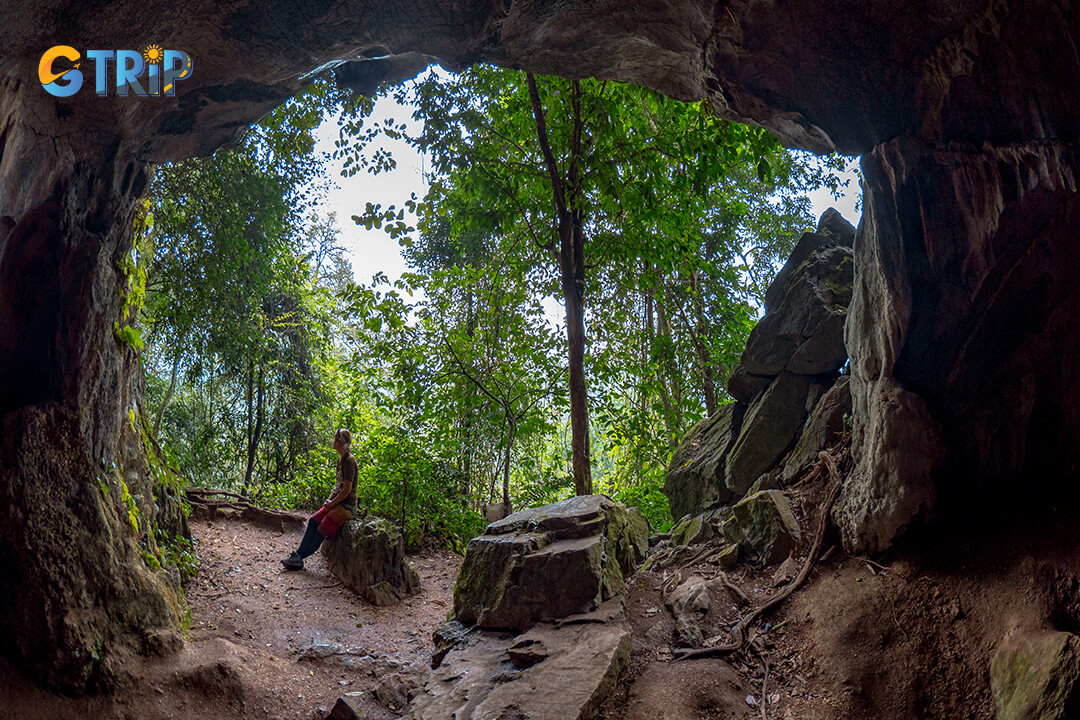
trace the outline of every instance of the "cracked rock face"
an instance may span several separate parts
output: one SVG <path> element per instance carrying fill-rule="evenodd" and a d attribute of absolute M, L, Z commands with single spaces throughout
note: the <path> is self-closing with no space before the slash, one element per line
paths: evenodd
<path fill-rule="evenodd" d="M 550 2 L 411 0 L 397 3 L 198 0 L 181 8 L 158 0 L 122 1 L 94 7 L 65 0 L 51 0 L 2 10 L 5 44 L 0 69 L 0 408 L 5 430 L 0 448 L 0 535 L 12 550 L 11 583 L 49 587 L 48 566 L 84 579 L 86 591 L 60 597 L 44 617 L 30 596 L 3 592 L 0 607 L 6 617 L 38 617 L 35 623 L 6 627 L 4 647 L 22 668 L 39 646 L 52 649 L 30 668 L 38 678 L 91 677 L 99 666 L 72 637 L 66 618 L 81 618 L 77 636 L 107 645 L 127 628 L 169 626 L 168 613 L 123 619 L 95 613 L 106 601 L 166 603 L 152 583 L 106 581 L 125 572 L 132 545 L 110 519 L 101 528 L 72 508 L 56 511 L 76 535 L 102 533 L 111 551 L 84 558 L 66 555 L 44 528 L 26 521 L 25 492 L 39 468 L 18 449 L 31 432 L 70 435 L 54 465 L 84 468 L 73 480 L 43 475 L 44 483 L 72 482 L 75 495 L 95 493 L 92 468 L 107 467 L 119 454 L 121 422 L 136 396 L 128 390 L 135 365 L 111 334 L 119 310 L 117 260 L 132 247 L 132 203 L 146 191 L 150 164 L 213 151 L 301 87 L 307 74 L 338 62 L 341 82 L 360 89 L 406 76 L 432 56 L 451 66 L 486 60 L 531 71 L 639 82 L 682 99 L 708 98 L 722 116 L 763 125 L 793 146 L 863 155 L 866 213 L 855 242 L 855 287 L 844 342 L 851 356 L 857 478 L 835 509 L 849 551 L 880 550 L 936 500 L 947 499 L 960 474 L 990 487 L 1008 477 L 1077 479 L 1080 406 L 1078 315 L 1077 168 L 1080 6 L 1046 0 L 913 0 L 907 3 L 740 0 L 724 3 L 557 0 Z M 37 63 L 45 49 L 62 42 L 77 48 L 138 48 L 150 40 L 188 52 L 195 67 L 174 98 L 98 98 L 89 87 L 69 99 L 53 98 L 37 82 Z M 897 463 L 896 443 L 906 444 L 910 463 Z M 34 562 L 43 553 L 59 564 Z M 68 691 L 91 687 L 79 679 Z"/>

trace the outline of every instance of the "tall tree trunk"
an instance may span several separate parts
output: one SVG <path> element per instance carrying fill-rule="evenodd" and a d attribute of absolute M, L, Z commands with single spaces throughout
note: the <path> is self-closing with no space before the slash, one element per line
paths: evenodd
<path fill-rule="evenodd" d="M 264 378 L 263 367 L 260 362 L 257 380 L 255 376 L 254 362 L 249 363 L 249 377 L 247 403 L 248 417 L 248 436 L 246 468 L 242 494 L 246 495 L 250 493 L 257 448 L 260 441 L 264 422 L 264 414 L 263 410 L 264 400 Z M 253 395 L 255 400 L 253 409 Z"/>
<path fill-rule="evenodd" d="M 580 208 L 582 185 L 580 166 L 584 123 L 581 111 L 581 87 L 577 80 L 571 82 L 572 130 L 569 166 L 565 180 L 561 175 L 549 142 L 545 116 L 533 74 L 526 73 L 539 144 L 552 185 L 553 203 L 556 211 L 559 242 L 557 254 L 560 272 L 560 283 L 566 309 L 568 349 L 572 466 L 576 495 L 592 494 L 586 379 L 584 369 L 584 294 L 585 274 L 584 251 L 584 214 Z"/>
<path fill-rule="evenodd" d="M 584 366 L 584 307 L 582 292 L 584 282 L 583 261 L 583 241 L 581 231 L 570 215 L 560 222 L 560 265 L 561 287 L 565 301 L 568 348 L 569 388 L 572 464 L 576 495 L 587 495 L 592 493 L 587 396 L 587 387 Z"/>
<path fill-rule="evenodd" d="M 516 434 L 516 420 L 508 407 L 503 407 L 506 413 L 507 427 L 507 437 L 504 454 L 502 493 L 502 500 L 505 512 L 509 514 L 511 509 L 509 497 L 509 483 L 511 456 L 512 445 Z"/>

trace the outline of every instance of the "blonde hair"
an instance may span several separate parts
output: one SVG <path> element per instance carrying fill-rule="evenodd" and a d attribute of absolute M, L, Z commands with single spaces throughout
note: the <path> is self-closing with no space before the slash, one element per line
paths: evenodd
<path fill-rule="evenodd" d="M 346 448 L 351 448 L 351 434 L 349 430 L 342 428 L 338 429 L 335 435 L 335 440 L 339 440 L 344 444 Z"/>

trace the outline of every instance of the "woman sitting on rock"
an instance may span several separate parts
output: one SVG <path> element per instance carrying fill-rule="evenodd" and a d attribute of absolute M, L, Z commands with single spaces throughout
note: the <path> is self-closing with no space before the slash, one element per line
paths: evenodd
<path fill-rule="evenodd" d="M 338 538 L 342 526 L 354 516 L 356 510 L 357 496 L 356 488 L 358 472 L 358 462 L 350 452 L 351 435 L 348 429 L 338 429 L 334 439 L 334 448 L 339 454 L 336 475 L 337 482 L 330 497 L 316 513 L 309 519 L 305 534 L 298 548 L 281 561 L 285 568 L 298 570 L 304 568 L 304 560 L 319 548 L 324 538 L 332 541 Z"/>

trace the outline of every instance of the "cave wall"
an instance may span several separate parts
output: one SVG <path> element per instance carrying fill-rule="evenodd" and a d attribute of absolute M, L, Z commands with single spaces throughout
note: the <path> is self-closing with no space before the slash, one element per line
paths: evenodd
<path fill-rule="evenodd" d="M 0 640 L 14 662 L 55 687 L 77 692 L 94 687 L 118 638 L 179 624 L 168 582 L 140 566 L 116 493 L 99 488 L 102 474 L 116 465 L 127 411 L 138 401 L 135 356 L 112 335 L 120 310 L 118 261 L 131 248 L 134 201 L 145 193 L 151 164 L 211 152 L 302 87 L 305 75 L 339 61 L 372 58 L 336 68 L 340 82 L 360 90 L 405 77 L 434 56 L 451 66 L 487 60 L 528 70 L 640 82 L 682 99 L 709 98 L 719 114 L 769 127 L 790 146 L 863 155 L 866 211 L 856 239 L 856 286 L 845 336 L 851 358 L 858 469 L 837 507 L 836 517 L 849 551 L 879 550 L 958 487 L 989 488 L 1023 476 L 1053 484 L 1076 478 L 1078 413 L 1076 196 L 1080 13 L 1075 3 L 1046 0 L 922 0 L 666 2 L 559 0 L 411 1 L 394 3 L 277 0 L 175 3 L 150 0 L 95 6 L 54 0 L 0 10 L 6 40 L 0 64 L 0 405 L 0 539 L 14 551 L 0 562 L 0 613 L 9 618 Z M 150 41 L 190 53 L 195 69 L 173 98 L 98 98 L 88 86 L 70 99 L 52 98 L 36 81 L 37 60 L 45 49 L 60 42 L 79 48 L 140 48 Z"/>

